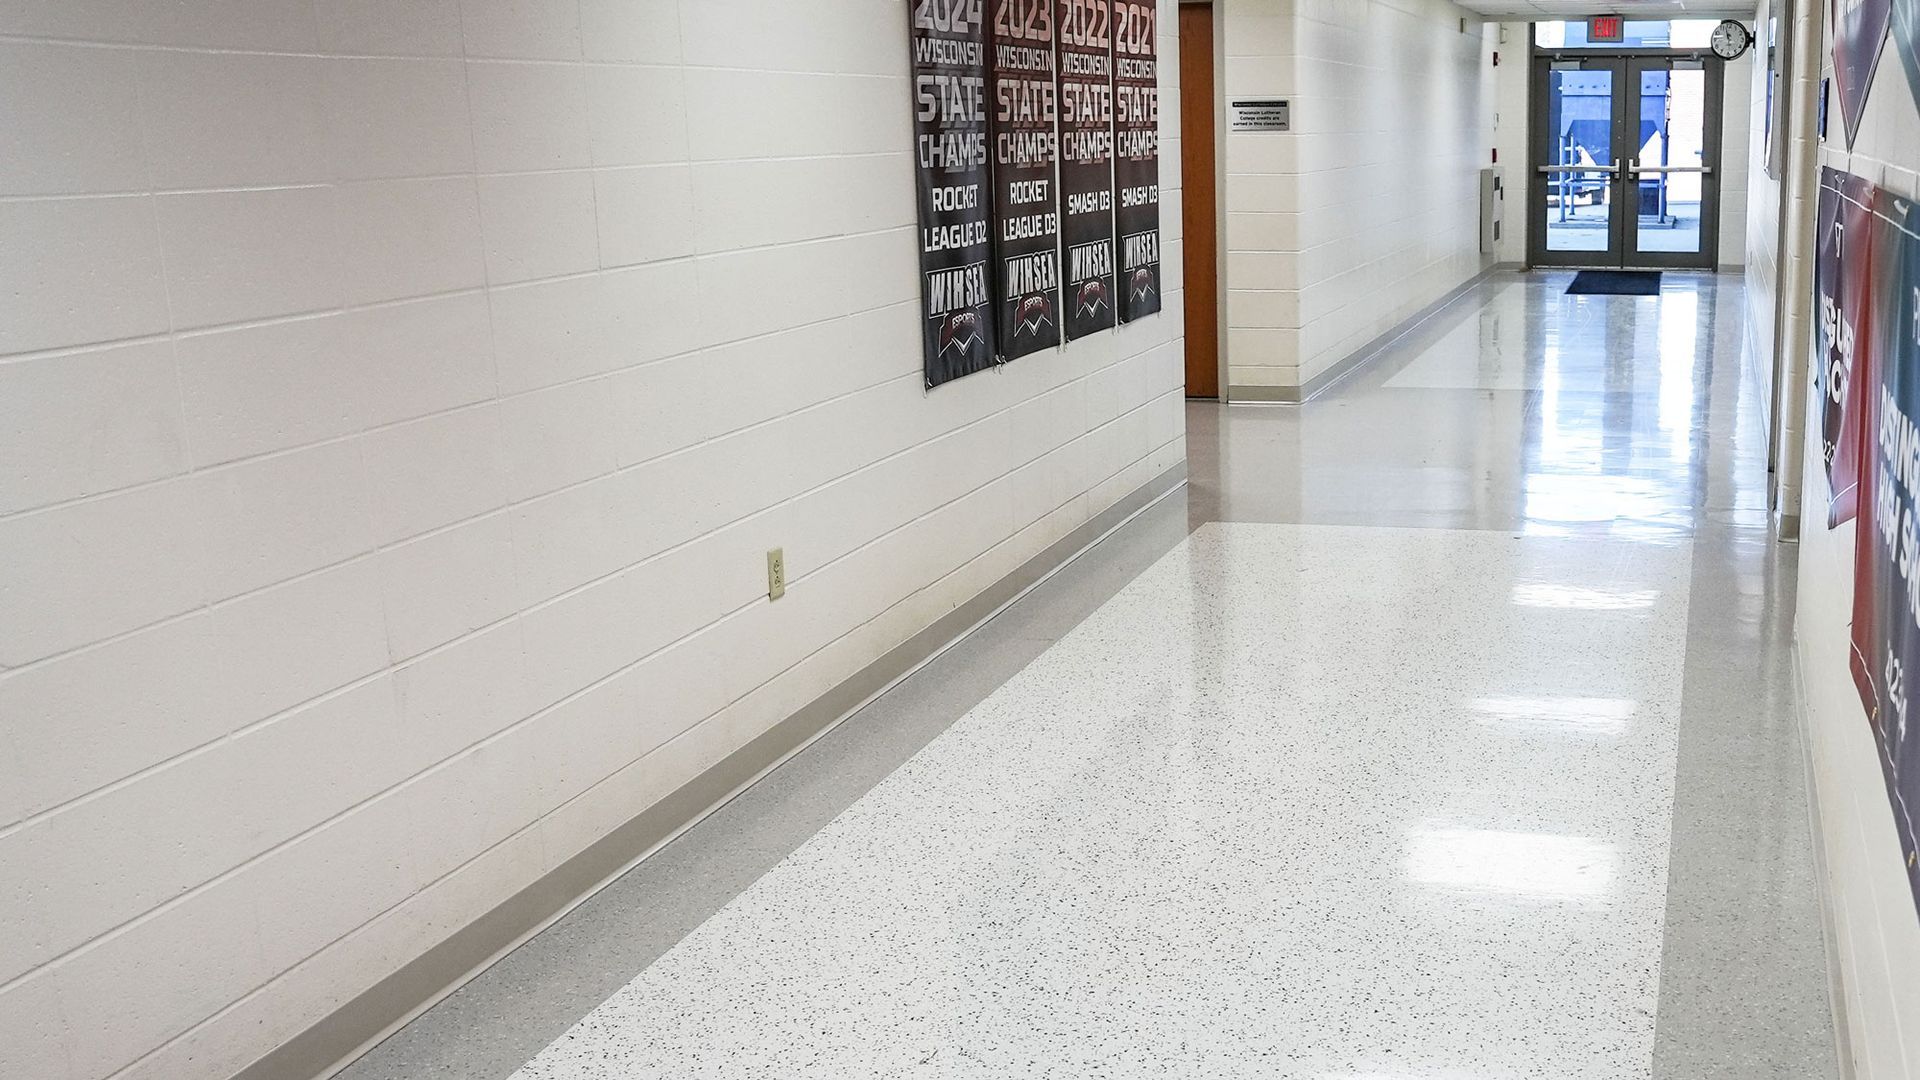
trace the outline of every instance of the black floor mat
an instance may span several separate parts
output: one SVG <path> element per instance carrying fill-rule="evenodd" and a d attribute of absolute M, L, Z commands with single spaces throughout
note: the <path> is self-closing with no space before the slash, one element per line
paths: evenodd
<path fill-rule="evenodd" d="M 1630 271 L 1588 270 L 1578 272 L 1566 292 L 1570 294 L 1657 296 L 1660 288 L 1661 271 Z"/>

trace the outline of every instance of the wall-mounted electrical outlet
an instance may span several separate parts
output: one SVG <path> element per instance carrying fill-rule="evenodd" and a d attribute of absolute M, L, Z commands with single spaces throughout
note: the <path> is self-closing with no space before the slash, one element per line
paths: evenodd
<path fill-rule="evenodd" d="M 786 576 L 783 549 L 778 548 L 767 551 L 767 569 L 768 595 L 770 600 L 777 600 L 783 597 L 786 591 Z"/>

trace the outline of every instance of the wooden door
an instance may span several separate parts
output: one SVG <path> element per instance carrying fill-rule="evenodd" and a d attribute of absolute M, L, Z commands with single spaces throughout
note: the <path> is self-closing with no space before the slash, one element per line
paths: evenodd
<path fill-rule="evenodd" d="M 1186 393 L 1188 397 L 1219 398 L 1218 279 L 1214 41 L 1214 11 L 1211 3 L 1180 3 L 1178 24 L 1180 99 L 1182 215 L 1184 289 Z"/>

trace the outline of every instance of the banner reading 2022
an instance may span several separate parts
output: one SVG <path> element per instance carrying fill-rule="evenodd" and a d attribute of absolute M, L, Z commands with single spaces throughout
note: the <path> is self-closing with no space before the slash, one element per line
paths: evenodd
<path fill-rule="evenodd" d="M 1127 322 L 1161 310 L 1158 125 L 1159 113 L 1156 43 L 1156 6 L 1154 0 L 1120 0 L 1114 4 L 1115 101 L 1117 151 L 1115 168 L 1117 192 L 1116 224 L 1121 262 L 1122 295 L 1119 304 L 1119 319 Z"/>
<path fill-rule="evenodd" d="M 993 296 L 989 282 L 992 195 L 989 189 L 986 26 L 982 16 L 983 0 L 911 0 L 910 17 L 921 248 L 923 347 L 926 382 L 929 388 L 994 364 Z"/>
<path fill-rule="evenodd" d="M 999 267 L 998 340 L 1003 359 L 1010 360 L 1060 344 L 1059 207 L 1054 175 L 1057 160 L 1054 0 L 992 0 L 993 187 L 999 233 L 996 246 Z"/>
<path fill-rule="evenodd" d="M 1853 379 L 1866 382 L 1866 392 L 1857 396 L 1862 427 L 1861 493 L 1855 544 L 1855 580 L 1851 665 L 1875 738 L 1901 844 L 1905 870 L 1916 904 L 1920 904 L 1920 839 L 1914 824 L 1920 813 L 1920 717 L 1912 710 L 1910 676 L 1920 683 L 1920 516 L 1916 516 L 1916 495 L 1920 495 L 1920 323 L 1920 217 L 1906 201 L 1880 194 L 1872 276 L 1876 292 L 1871 329 L 1859 328 L 1871 344 L 1855 350 Z"/>
<path fill-rule="evenodd" d="M 1109 0 L 1057 0 L 1060 180 L 1065 271 L 1064 330 L 1069 341 L 1115 326 L 1113 194 L 1114 162 L 1112 20 Z"/>

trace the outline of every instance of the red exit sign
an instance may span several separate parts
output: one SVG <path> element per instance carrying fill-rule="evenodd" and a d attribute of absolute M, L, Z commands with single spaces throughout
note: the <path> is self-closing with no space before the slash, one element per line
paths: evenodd
<path fill-rule="evenodd" d="M 1617 15 L 1589 17 L 1587 28 L 1587 38 L 1589 43 L 1623 43 L 1625 38 L 1624 31 L 1624 17 Z"/>

